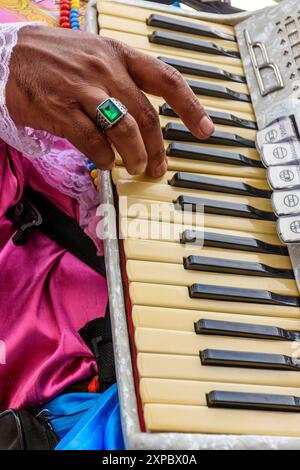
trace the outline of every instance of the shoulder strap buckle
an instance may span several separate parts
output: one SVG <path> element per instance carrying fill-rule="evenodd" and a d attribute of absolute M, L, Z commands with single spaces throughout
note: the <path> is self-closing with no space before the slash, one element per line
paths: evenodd
<path fill-rule="evenodd" d="M 99 381 L 100 385 L 100 392 L 104 392 L 108 388 L 114 383 L 116 382 L 116 374 L 115 367 L 113 346 L 110 321 L 109 306 L 107 306 L 106 313 L 104 317 L 94 319 L 88 323 L 82 328 L 79 331 L 80 336 L 93 353 L 95 357 L 98 368 Z"/>
<path fill-rule="evenodd" d="M 21 246 L 27 243 L 29 233 L 33 230 L 41 225 L 43 221 L 42 216 L 38 209 L 34 205 L 28 198 L 24 196 L 17 204 L 8 210 L 7 215 L 10 220 L 12 220 L 17 230 L 15 234 L 12 239 L 14 244 L 18 246 Z"/>

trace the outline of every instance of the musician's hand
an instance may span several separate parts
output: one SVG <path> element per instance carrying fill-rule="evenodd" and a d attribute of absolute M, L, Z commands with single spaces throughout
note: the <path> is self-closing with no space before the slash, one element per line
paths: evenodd
<path fill-rule="evenodd" d="M 208 137 L 214 130 L 212 122 L 196 97 L 178 71 L 160 61 L 136 51 L 119 42 L 110 39 L 76 31 L 50 28 L 41 26 L 21 28 L 18 41 L 11 58 L 9 79 L 6 90 L 7 107 L 16 124 L 45 130 L 55 135 L 65 137 L 81 151 L 94 161 L 98 168 L 109 169 L 114 165 L 114 154 L 109 142 L 114 145 L 121 156 L 128 171 L 132 174 L 141 174 L 146 168 L 149 176 L 158 177 L 164 174 L 167 169 L 167 163 L 158 115 L 142 91 L 163 97 L 172 107 L 195 136 L 202 138 Z M 95 114 L 97 106 L 109 96 L 115 97 L 125 104 L 129 111 L 127 115 L 104 135 L 95 125 Z"/>

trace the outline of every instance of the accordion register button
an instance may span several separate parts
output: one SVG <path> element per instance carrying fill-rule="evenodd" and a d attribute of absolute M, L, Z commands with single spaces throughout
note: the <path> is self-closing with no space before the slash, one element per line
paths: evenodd
<path fill-rule="evenodd" d="M 277 223 L 277 231 L 280 238 L 284 243 L 300 243 L 300 214 L 292 216 L 283 216 L 278 218 Z"/>
<path fill-rule="evenodd" d="M 282 142 L 275 144 L 269 144 L 263 145 L 260 151 L 261 158 L 263 163 L 266 167 L 273 166 L 280 166 L 294 163 L 300 159 L 300 142 L 294 139 L 286 142 Z"/>
<path fill-rule="evenodd" d="M 286 215 L 290 215 L 300 213 L 300 190 L 292 190 L 286 191 L 282 190 L 280 191 L 274 191 L 271 199 L 274 212 L 277 216 Z"/>
<path fill-rule="evenodd" d="M 271 124 L 265 128 L 257 132 L 256 138 L 256 142 L 258 149 L 261 149 L 262 145 L 266 144 L 270 144 L 282 141 L 282 140 L 287 139 L 297 138 L 297 134 L 296 125 L 293 117 L 286 116 L 288 117 L 281 118 L 275 121 Z"/>
<path fill-rule="evenodd" d="M 267 171 L 267 176 L 268 182 L 270 186 L 273 190 L 283 189 L 300 188 L 300 166 L 296 165 L 292 165 L 288 166 L 283 166 L 269 167 Z"/>

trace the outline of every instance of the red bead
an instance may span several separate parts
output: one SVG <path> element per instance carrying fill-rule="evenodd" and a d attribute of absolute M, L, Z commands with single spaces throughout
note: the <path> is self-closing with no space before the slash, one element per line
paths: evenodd
<path fill-rule="evenodd" d="M 63 28 L 71 28 L 71 24 L 69 22 L 65 21 L 63 22 L 59 25 Z"/>
<path fill-rule="evenodd" d="M 66 0 L 61 0 L 60 5 L 61 7 L 65 5 L 69 6 L 70 5 L 70 1 Z"/>
<path fill-rule="evenodd" d="M 60 11 L 60 13 L 64 12 L 68 14 L 69 14 L 70 10 L 70 7 L 64 6 L 63 6 Z"/>
<path fill-rule="evenodd" d="M 59 23 L 60 23 L 61 26 L 63 23 L 70 23 L 69 18 L 61 18 Z"/>
<path fill-rule="evenodd" d="M 64 21 L 68 21 L 68 23 L 70 19 L 69 15 L 65 14 L 64 14 L 60 16 L 60 22 Z"/>
<path fill-rule="evenodd" d="M 69 18 L 61 18 L 60 21 L 60 26 L 63 26 L 61 25 L 68 23 L 66 24 L 70 24 L 69 20 L 67 19 Z"/>

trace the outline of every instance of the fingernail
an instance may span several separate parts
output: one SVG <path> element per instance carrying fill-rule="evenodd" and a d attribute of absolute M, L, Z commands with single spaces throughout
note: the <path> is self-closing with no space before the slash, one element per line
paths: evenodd
<path fill-rule="evenodd" d="M 164 159 L 154 170 L 152 174 L 152 175 L 154 178 L 158 178 L 164 175 L 166 172 L 168 168 L 168 164 L 167 159 Z"/>
<path fill-rule="evenodd" d="M 215 130 L 214 125 L 211 119 L 206 115 L 202 117 L 202 118 L 200 121 L 200 129 L 202 133 L 206 136 L 210 136 L 214 131 Z"/>
<path fill-rule="evenodd" d="M 127 168 L 127 170 L 131 175 L 136 176 L 140 175 L 144 173 L 146 169 L 146 165 L 147 165 L 145 161 L 144 161 L 140 163 L 136 163 L 135 167 L 129 170 Z"/>

